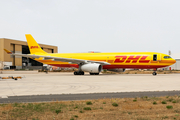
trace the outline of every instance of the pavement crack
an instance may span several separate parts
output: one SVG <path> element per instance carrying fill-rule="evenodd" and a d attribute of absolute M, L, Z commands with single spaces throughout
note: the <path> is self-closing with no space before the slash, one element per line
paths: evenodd
<path fill-rule="evenodd" d="M 14 96 L 15 94 L 12 89 L 7 80 L 6 82 L 8 85 L 10 89 L 13 94 Z"/>

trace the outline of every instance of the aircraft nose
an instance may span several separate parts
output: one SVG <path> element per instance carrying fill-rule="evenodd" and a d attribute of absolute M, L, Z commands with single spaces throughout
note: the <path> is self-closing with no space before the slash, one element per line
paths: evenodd
<path fill-rule="evenodd" d="M 177 62 L 176 61 L 175 59 L 174 59 L 171 60 L 171 65 Z"/>
<path fill-rule="evenodd" d="M 177 62 L 176 61 L 174 58 L 172 61 L 173 64 Z"/>

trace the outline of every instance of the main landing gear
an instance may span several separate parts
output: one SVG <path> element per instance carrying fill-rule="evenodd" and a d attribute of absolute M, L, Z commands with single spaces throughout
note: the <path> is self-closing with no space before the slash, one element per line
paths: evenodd
<path fill-rule="evenodd" d="M 99 73 L 90 73 L 90 75 L 99 75 Z"/>
<path fill-rule="evenodd" d="M 75 70 L 74 75 L 84 75 L 84 73 L 85 72 L 81 71 L 76 72 Z"/>
<path fill-rule="evenodd" d="M 84 72 L 82 71 L 76 71 L 75 70 L 74 75 L 84 75 Z M 99 75 L 99 73 L 90 73 L 90 75 Z"/>
<path fill-rule="evenodd" d="M 153 73 L 151 74 L 155 76 L 157 75 L 156 71 L 158 70 L 156 69 L 155 68 Z"/>

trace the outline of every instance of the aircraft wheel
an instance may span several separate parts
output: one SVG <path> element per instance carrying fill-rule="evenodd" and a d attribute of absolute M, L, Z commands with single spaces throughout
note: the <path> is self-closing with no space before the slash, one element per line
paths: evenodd
<path fill-rule="evenodd" d="M 90 75 L 99 75 L 99 73 L 90 73 Z"/>
<path fill-rule="evenodd" d="M 81 71 L 80 70 L 79 75 L 84 75 L 84 73 L 85 72 Z"/>
<path fill-rule="evenodd" d="M 74 75 L 77 75 L 79 73 L 75 72 L 74 71 Z"/>
<path fill-rule="evenodd" d="M 81 75 L 84 75 L 84 72 L 82 70 Z"/>
<path fill-rule="evenodd" d="M 90 75 L 94 75 L 94 73 L 90 73 Z"/>
<path fill-rule="evenodd" d="M 84 72 L 82 71 L 78 72 L 74 72 L 74 75 L 84 75 Z"/>
<path fill-rule="evenodd" d="M 155 72 L 152 73 L 154 76 L 158 74 Z"/>

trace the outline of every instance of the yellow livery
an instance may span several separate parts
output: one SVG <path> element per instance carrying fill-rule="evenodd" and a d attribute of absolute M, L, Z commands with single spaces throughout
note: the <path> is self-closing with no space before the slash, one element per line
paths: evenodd
<path fill-rule="evenodd" d="M 20 56 L 29 57 L 35 59 L 35 60 L 40 62 L 46 64 L 59 67 L 73 67 L 78 68 L 78 71 L 74 72 L 74 75 L 84 75 L 84 72 L 88 72 L 92 75 L 98 75 L 101 71 L 103 69 L 111 70 L 116 69 L 122 69 L 123 71 L 127 68 L 142 69 L 154 69 L 153 75 L 156 75 L 156 72 L 157 68 L 160 68 L 169 66 L 175 63 L 176 61 L 168 55 L 160 53 L 154 52 L 125 52 L 105 53 L 47 53 L 41 49 L 41 48 L 38 44 L 30 34 L 26 34 L 26 37 L 29 48 L 31 54 L 21 54 L 11 53 L 10 51 L 6 50 L 5 51 L 10 54 Z"/>

